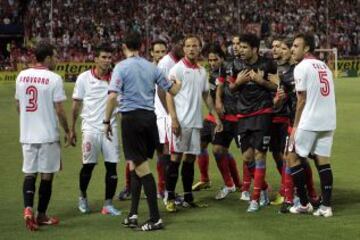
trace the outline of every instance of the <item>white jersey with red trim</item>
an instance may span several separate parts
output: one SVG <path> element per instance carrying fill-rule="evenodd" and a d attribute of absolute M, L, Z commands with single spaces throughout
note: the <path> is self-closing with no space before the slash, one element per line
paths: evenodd
<path fill-rule="evenodd" d="M 205 69 L 201 66 L 192 64 L 184 58 L 175 65 L 170 71 L 169 75 L 169 79 L 177 80 L 181 81 L 181 88 L 177 95 L 174 97 L 174 101 L 177 115 L 181 127 L 190 128 L 202 128 L 203 124 L 202 113 L 202 94 L 209 91 L 208 75 Z"/>
<path fill-rule="evenodd" d="M 107 101 L 109 84 L 108 81 L 110 79 L 110 75 L 102 80 L 96 77 L 93 68 L 80 74 L 77 79 L 74 89 L 72 97 L 73 99 L 82 100 L 83 104 L 81 115 L 82 121 L 82 132 L 89 132 L 98 133 L 103 132 L 104 127 L 103 122 L 105 115 L 105 110 Z M 115 114 L 112 115 L 111 122 L 111 126 L 116 126 Z"/>
<path fill-rule="evenodd" d="M 59 132 L 57 115 L 54 106 L 54 102 L 61 102 L 66 100 L 66 96 L 64 91 L 62 78 L 57 74 L 44 67 L 36 67 L 21 71 L 17 77 L 16 82 L 16 87 L 15 98 L 19 101 L 20 119 L 20 142 L 29 144 L 38 143 L 47 143 L 59 141 Z"/>
<path fill-rule="evenodd" d="M 159 62 L 157 66 L 163 73 L 167 78 L 170 70 L 176 63 L 177 62 L 175 58 L 170 53 L 166 55 L 159 61 Z M 157 91 L 157 89 L 156 87 L 155 100 L 154 98 L 155 114 L 157 115 L 157 119 L 158 118 L 166 117 L 168 114 L 165 109 L 159 98 Z"/>
<path fill-rule="evenodd" d="M 325 131 L 334 130 L 336 127 L 336 115 L 335 92 L 332 73 L 325 63 L 314 58 L 305 58 L 295 67 L 294 72 L 295 85 L 296 91 L 306 91 L 306 103 L 302 113 L 298 127 L 304 130 L 315 131 Z"/>

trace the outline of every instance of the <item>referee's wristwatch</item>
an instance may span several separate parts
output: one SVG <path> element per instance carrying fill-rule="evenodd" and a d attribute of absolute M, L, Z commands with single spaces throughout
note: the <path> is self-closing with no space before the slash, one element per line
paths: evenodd
<path fill-rule="evenodd" d="M 108 125 L 110 124 L 110 120 L 107 121 L 103 120 L 103 124 Z"/>

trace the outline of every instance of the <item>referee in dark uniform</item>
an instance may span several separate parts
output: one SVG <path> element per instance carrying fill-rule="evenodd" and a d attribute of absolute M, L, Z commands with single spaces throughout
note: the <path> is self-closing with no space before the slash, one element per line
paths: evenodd
<path fill-rule="evenodd" d="M 112 113 L 117 106 L 117 96 L 120 95 L 118 111 L 122 114 L 121 125 L 122 139 L 124 150 L 125 159 L 130 160 L 131 182 L 131 207 L 129 215 L 126 217 L 123 223 L 126 227 L 134 228 L 138 226 L 137 221 L 138 208 L 142 185 L 146 194 L 150 215 L 150 219 L 141 225 L 140 229 L 144 231 L 158 230 L 163 228 L 163 223 L 160 217 L 157 202 L 157 194 L 155 181 L 150 169 L 148 159 L 152 159 L 154 151 L 159 145 L 159 139 L 156 121 L 156 116 L 154 112 L 154 104 L 155 86 L 157 85 L 174 95 L 179 91 L 181 85 L 177 82 L 168 82 L 163 74 L 154 64 L 139 56 L 142 40 L 140 35 L 136 33 L 129 33 L 125 38 L 122 47 L 126 59 L 120 62 L 115 66 L 109 86 L 109 93 L 104 122 L 106 135 L 111 139 L 112 132 L 109 124 Z"/>

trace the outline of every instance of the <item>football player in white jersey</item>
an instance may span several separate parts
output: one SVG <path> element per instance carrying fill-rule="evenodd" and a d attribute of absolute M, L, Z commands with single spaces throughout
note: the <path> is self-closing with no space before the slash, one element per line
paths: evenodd
<path fill-rule="evenodd" d="M 196 35 L 190 35 L 184 38 L 184 51 L 185 57 L 180 61 L 170 70 L 169 77 L 170 80 L 177 80 L 181 82 L 181 88 L 178 94 L 174 98 L 167 93 L 167 104 L 171 118 L 171 131 L 170 142 L 171 160 L 168 165 L 166 175 L 166 188 L 168 196 L 166 206 L 166 210 L 173 213 L 177 210 L 175 204 L 175 189 L 178 177 L 179 167 L 184 156 L 181 173 L 182 177 L 184 192 L 184 198 L 183 207 L 195 207 L 199 206 L 194 201 L 192 193 L 192 186 L 194 178 L 194 162 L 197 156 L 200 152 L 200 130 L 202 127 L 201 99 L 204 99 L 209 111 L 213 113 L 216 120 L 216 130 L 222 131 L 222 124 L 218 115 L 214 110 L 213 102 L 209 92 L 209 87 L 207 74 L 205 69 L 198 64 L 198 59 L 201 49 L 201 41 Z"/>
<path fill-rule="evenodd" d="M 166 104 L 166 92 L 159 87 L 157 87 L 156 90 L 154 102 L 155 106 L 155 113 L 157 117 L 157 123 L 159 134 L 159 140 L 161 145 L 161 149 L 157 149 L 157 167 L 158 181 L 157 185 L 158 197 L 162 199 L 165 197 L 165 172 L 166 164 L 170 161 L 170 157 L 168 149 L 168 138 L 166 134 L 166 125 L 168 117 L 168 112 Z M 159 61 L 166 55 L 167 51 L 167 44 L 161 40 L 156 41 L 152 42 L 151 55 L 153 59 L 153 64 L 158 65 Z"/>
<path fill-rule="evenodd" d="M 52 71 L 55 67 L 57 60 L 57 54 L 54 46 L 44 42 L 38 44 L 35 50 L 35 54 L 37 63 L 34 67 L 21 71 L 17 77 L 15 98 L 17 103 L 17 109 L 20 115 L 20 142 L 22 146 L 23 156 L 23 171 L 25 175 L 23 186 L 24 212 L 25 225 L 29 230 L 33 231 L 37 230 L 39 225 L 55 225 L 59 223 L 59 219 L 55 217 L 50 217 L 45 214 L 51 197 L 52 189 L 52 181 L 55 172 L 59 171 L 61 167 L 60 146 L 58 120 L 65 132 L 65 147 L 69 145 L 70 135 L 66 115 L 64 111 L 62 102 L 66 100 L 66 97 L 63 86 L 63 82 L 60 76 Z M 40 173 L 41 179 L 39 190 L 39 199 L 36 219 L 33 213 L 33 206 L 35 190 L 35 185 L 37 173 Z"/>
<path fill-rule="evenodd" d="M 116 216 L 122 213 L 113 206 L 112 200 L 116 190 L 117 182 L 117 174 L 116 167 L 119 160 L 119 145 L 116 124 L 115 113 L 110 121 L 113 129 L 113 138 L 110 142 L 105 136 L 103 129 L 103 122 L 108 92 L 108 87 L 111 74 L 112 50 L 108 45 L 100 45 L 96 51 L 95 62 L 95 67 L 80 74 L 77 79 L 74 89 L 73 96 L 71 137 L 71 141 L 75 144 L 77 139 L 76 132 L 76 122 L 79 115 L 79 111 L 82 105 L 81 117 L 82 119 L 82 168 L 80 172 L 79 180 L 80 194 L 78 207 L 81 213 L 86 213 L 90 212 L 87 195 L 87 189 L 91 178 L 92 172 L 98 160 L 100 152 L 104 158 L 106 171 L 105 180 L 105 201 L 101 213 Z"/>
<path fill-rule="evenodd" d="M 312 55 L 314 51 L 315 45 L 313 36 L 308 34 L 300 34 L 295 37 L 292 48 L 292 56 L 295 61 L 299 62 L 294 71 L 295 86 L 297 94 L 297 104 L 294 125 L 290 138 L 290 147 L 289 152 L 294 147 L 297 155 L 296 159 L 290 159 L 292 176 L 301 204 L 290 208 L 290 213 L 309 213 L 314 210 L 308 199 L 305 188 L 305 171 L 301 160 L 306 158 L 310 153 L 315 156 L 316 165 L 319 173 L 322 193 L 322 204 L 317 211 L 313 212 L 315 216 L 331 217 L 333 215 L 331 205 L 331 198 L 333 182 L 333 177 L 329 157 L 330 159 L 334 131 L 336 127 L 336 117 L 335 92 L 332 73 L 325 63 L 317 59 Z"/>

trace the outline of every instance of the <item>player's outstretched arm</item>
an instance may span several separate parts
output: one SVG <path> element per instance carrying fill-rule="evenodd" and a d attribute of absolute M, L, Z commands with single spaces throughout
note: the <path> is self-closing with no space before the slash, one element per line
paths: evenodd
<path fill-rule="evenodd" d="M 224 88 L 224 84 L 222 83 L 218 83 L 217 86 L 216 91 L 215 108 L 216 111 L 221 118 L 224 112 L 223 97 Z"/>
<path fill-rule="evenodd" d="M 169 113 L 171 118 L 172 129 L 172 133 L 176 134 L 174 135 L 176 136 L 180 136 L 181 134 L 181 128 L 177 117 L 175 104 L 174 101 L 173 96 L 169 93 L 167 93 L 166 96 L 166 100 L 168 108 Z"/>
<path fill-rule="evenodd" d="M 105 112 L 105 117 L 103 122 L 104 124 L 104 132 L 108 140 L 109 139 L 111 141 L 112 132 L 111 123 L 110 125 L 111 117 L 112 115 L 114 110 L 117 105 L 117 95 L 119 95 L 115 92 L 110 92 L 108 96 Z"/>
<path fill-rule="evenodd" d="M 209 112 L 214 115 L 214 116 L 216 120 L 216 127 L 215 131 L 217 132 L 221 132 L 223 129 L 222 121 L 221 120 L 219 114 L 215 111 L 214 110 L 214 105 L 213 100 L 209 92 L 207 91 L 205 92 L 203 92 L 202 97 L 203 95 L 203 99 L 207 107 Z"/>
<path fill-rule="evenodd" d="M 72 108 L 72 121 L 70 137 L 70 141 L 73 146 L 75 146 L 77 141 L 76 130 L 76 122 L 78 118 L 80 110 L 82 103 L 82 101 L 77 99 L 73 99 Z"/>
<path fill-rule="evenodd" d="M 70 139 L 70 131 L 68 125 L 68 123 L 65 111 L 64 110 L 63 103 L 61 102 L 55 102 L 54 104 L 56 112 L 57 115 L 59 120 L 60 124 L 62 127 L 65 133 L 64 139 L 65 143 L 65 147 L 67 147 L 71 144 Z"/>
<path fill-rule="evenodd" d="M 174 79 L 175 80 L 171 80 L 173 81 L 173 85 L 171 87 L 168 92 L 169 93 L 174 96 L 180 91 L 181 87 L 181 81 Z"/>

